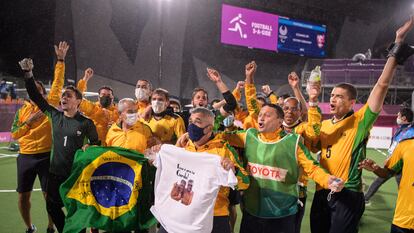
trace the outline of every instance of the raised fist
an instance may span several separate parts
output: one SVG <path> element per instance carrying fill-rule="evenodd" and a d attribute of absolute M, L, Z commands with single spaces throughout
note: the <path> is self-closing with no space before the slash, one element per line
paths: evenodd
<path fill-rule="evenodd" d="M 27 72 L 31 72 L 33 70 L 34 66 L 33 62 L 31 58 L 25 58 L 19 62 L 19 64 L 22 70 Z"/>
<path fill-rule="evenodd" d="M 207 75 L 210 79 L 212 81 L 215 83 L 223 81 L 221 79 L 221 77 L 218 71 L 214 69 L 210 68 L 207 68 Z"/>
<path fill-rule="evenodd" d="M 236 89 L 241 90 L 239 89 L 244 89 L 245 83 L 244 81 L 238 81 L 236 87 Z"/>
<path fill-rule="evenodd" d="M 262 87 L 262 91 L 266 96 L 270 95 L 270 94 L 272 91 L 269 85 L 263 85 Z"/>
<path fill-rule="evenodd" d="M 91 77 L 92 79 L 92 77 L 94 74 L 94 72 L 92 68 L 88 68 L 84 71 L 84 76 L 83 78 L 87 83 Z"/>
<path fill-rule="evenodd" d="M 299 81 L 300 81 L 299 77 L 295 72 L 291 72 L 288 76 L 288 80 L 289 84 L 291 87 L 292 88 L 297 88 L 299 85 Z"/>
<path fill-rule="evenodd" d="M 257 63 L 256 65 L 255 61 L 253 61 L 249 63 L 245 66 L 245 72 L 246 76 L 250 76 L 254 75 L 257 69 Z"/>

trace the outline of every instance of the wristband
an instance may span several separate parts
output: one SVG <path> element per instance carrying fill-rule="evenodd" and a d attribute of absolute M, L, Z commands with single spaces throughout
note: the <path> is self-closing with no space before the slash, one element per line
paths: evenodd
<path fill-rule="evenodd" d="M 222 93 L 223 97 L 226 102 L 226 103 L 223 107 L 224 110 L 229 113 L 235 110 L 237 106 L 237 102 L 235 98 L 231 92 L 230 91 L 226 91 L 228 92 Z"/>
<path fill-rule="evenodd" d="M 316 102 L 312 102 L 308 101 L 310 102 L 308 103 L 310 107 L 317 107 L 318 105 L 318 101 Z"/>
<path fill-rule="evenodd" d="M 387 58 L 391 57 L 395 57 L 396 60 L 398 65 L 403 65 L 406 60 L 413 54 L 414 54 L 414 48 L 405 43 L 397 43 L 393 42 L 387 49 L 388 53 Z"/>

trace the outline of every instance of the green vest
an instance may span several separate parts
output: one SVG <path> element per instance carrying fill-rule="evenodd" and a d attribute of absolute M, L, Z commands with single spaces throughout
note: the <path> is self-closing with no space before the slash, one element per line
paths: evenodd
<path fill-rule="evenodd" d="M 277 142 L 269 143 L 262 141 L 258 136 L 258 131 L 252 128 L 246 131 L 246 137 L 245 152 L 248 163 L 248 168 L 250 176 L 250 185 L 248 189 L 244 191 L 243 200 L 245 210 L 252 215 L 263 218 L 279 218 L 295 214 L 297 212 L 298 192 L 298 187 L 299 169 L 296 156 L 297 146 L 301 136 L 294 134 L 288 134 Z"/>

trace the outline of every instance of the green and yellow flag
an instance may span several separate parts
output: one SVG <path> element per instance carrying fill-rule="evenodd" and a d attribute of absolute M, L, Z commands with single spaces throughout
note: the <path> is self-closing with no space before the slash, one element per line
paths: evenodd
<path fill-rule="evenodd" d="M 153 190 L 152 181 L 154 177 L 146 158 L 137 152 L 116 147 L 89 147 L 86 151 L 78 150 L 75 157 L 70 177 L 60 186 L 60 194 L 67 210 L 66 220 L 64 230 L 65 233 L 77 233 L 84 228 L 88 227 L 92 227 L 108 231 L 129 231 L 137 229 L 146 229 L 157 222 L 150 212 L 150 208 L 152 204 L 152 194 Z"/>

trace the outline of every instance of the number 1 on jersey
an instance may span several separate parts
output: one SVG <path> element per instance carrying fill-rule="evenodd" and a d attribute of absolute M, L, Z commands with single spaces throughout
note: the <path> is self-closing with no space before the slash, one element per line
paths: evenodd
<path fill-rule="evenodd" d="M 64 136 L 64 147 L 66 147 L 67 141 L 67 136 Z"/>

